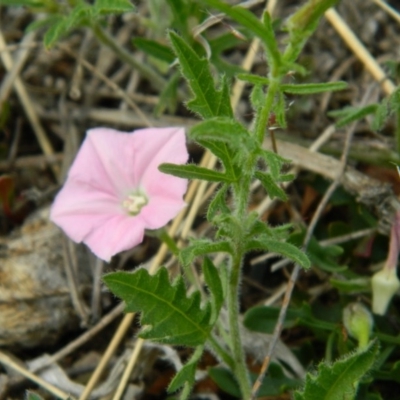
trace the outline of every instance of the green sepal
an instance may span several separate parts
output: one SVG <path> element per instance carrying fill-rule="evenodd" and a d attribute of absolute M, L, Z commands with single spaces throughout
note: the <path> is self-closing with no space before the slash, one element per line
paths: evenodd
<path fill-rule="evenodd" d="M 142 268 L 138 269 L 132 273 L 126 272 L 117 272 L 108 274 L 103 277 L 104 282 L 113 293 L 126 302 L 125 312 L 142 312 L 141 323 L 144 328 L 140 333 L 140 337 L 167 344 L 176 345 L 196 346 L 204 344 L 208 337 L 211 327 L 210 322 L 211 312 L 210 303 L 206 304 L 203 309 L 200 305 L 201 294 L 197 291 L 187 298 L 185 285 L 181 276 L 172 284 L 170 283 L 167 269 L 163 267 L 154 275 L 149 275 L 148 271 Z"/>
<path fill-rule="evenodd" d="M 354 399 L 357 392 L 358 383 L 363 376 L 372 368 L 379 352 L 379 346 L 377 341 L 372 341 L 369 345 L 359 351 L 352 353 L 330 365 L 326 363 L 321 363 L 316 374 L 307 373 L 304 389 L 301 392 L 297 390 L 294 394 L 294 400 L 307 400 L 312 399 L 325 400 Z"/>
<path fill-rule="evenodd" d="M 338 81 L 336 82 L 316 83 L 294 84 L 282 84 L 280 87 L 283 92 L 291 94 L 300 95 L 307 95 L 321 93 L 326 92 L 339 91 L 348 88 L 348 84 L 343 81 Z"/>
<path fill-rule="evenodd" d="M 224 292 L 220 276 L 218 270 L 213 263 L 208 257 L 204 257 L 202 266 L 202 270 L 204 275 L 204 279 L 210 291 L 211 295 L 211 304 L 212 312 L 210 321 L 212 325 L 217 319 L 224 301 Z"/>
<path fill-rule="evenodd" d="M 271 174 L 263 172 L 257 171 L 254 174 L 255 178 L 259 179 L 261 183 L 264 187 L 268 193 L 268 194 L 271 199 L 275 197 L 277 197 L 282 200 L 285 201 L 287 200 L 287 196 L 285 192 L 274 180 Z"/>
<path fill-rule="evenodd" d="M 144 38 L 139 37 L 133 39 L 132 42 L 136 47 L 144 52 L 149 55 L 153 57 L 169 64 L 175 60 L 175 56 L 173 52 L 170 47 L 163 45 L 156 41 Z"/>
<path fill-rule="evenodd" d="M 161 172 L 182 178 L 189 179 L 196 179 L 208 181 L 213 182 L 226 182 L 230 183 L 234 181 L 234 179 L 231 179 L 227 174 L 194 165 L 179 165 L 175 164 L 163 163 L 158 168 Z"/>
<path fill-rule="evenodd" d="M 207 239 L 195 239 L 187 246 L 181 250 L 179 258 L 182 265 L 185 267 L 189 266 L 196 257 L 201 256 L 212 253 L 218 253 L 220 252 L 232 254 L 232 250 L 229 242 L 225 241 L 219 241 L 215 242 Z"/>
<path fill-rule="evenodd" d="M 229 186 L 225 183 L 217 192 L 214 197 L 211 201 L 208 207 L 207 214 L 207 220 L 211 223 L 218 213 L 226 214 L 230 214 L 230 210 L 226 204 L 225 198 L 227 190 L 228 190 Z"/>
<path fill-rule="evenodd" d="M 259 236 L 248 240 L 246 244 L 246 251 L 259 250 L 265 250 L 280 254 L 281 255 L 292 260 L 301 266 L 306 269 L 310 268 L 310 261 L 303 251 L 298 248 L 290 243 L 284 242 L 268 237 L 264 235 Z"/>
<path fill-rule="evenodd" d="M 217 116 L 223 116 L 232 117 L 233 113 L 230 105 L 229 90 L 226 80 L 222 79 L 222 88 L 218 90 L 215 89 L 213 78 L 209 69 L 209 65 L 208 61 L 199 57 L 195 52 L 183 39 L 173 32 L 169 32 L 169 38 L 180 63 L 182 74 L 186 79 L 195 97 L 187 103 L 187 107 L 194 112 L 199 114 L 204 119 L 211 118 Z"/>
<path fill-rule="evenodd" d="M 187 363 L 183 366 L 181 370 L 174 376 L 167 389 L 167 393 L 172 393 L 178 390 L 182 387 L 186 389 L 181 394 L 179 398 L 180 400 L 184 400 L 188 398 L 186 395 L 190 394 L 192 388 L 193 388 L 195 381 L 196 368 L 199 361 L 200 360 L 204 350 L 204 346 L 197 346 L 194 352 Z"/>

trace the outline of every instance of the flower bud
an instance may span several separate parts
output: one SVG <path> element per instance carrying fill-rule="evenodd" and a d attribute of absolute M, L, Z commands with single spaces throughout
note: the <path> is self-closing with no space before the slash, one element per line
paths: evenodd
<path fill-rule="evenodd" d="M 394 295 L 400 287 L 400 282 L 396 274 L 396 268 L 385 268 L 380 271 L 374 274 L 371 281 L 372 285 L 372 293 L 373 297 L 372 310 L 375 314 L 384 315 L 391 300 Z"/>
<path fill-rule="evenodd" d="M 343 313 L 343 323 L 349 335 L 354 338 L 358 341 L 359 348 L 365 347 L 368 343 L 369 339 L 373 326 L 373 318 L 369 310 L 365 306 L 360 303 L 350 303 L 344 308 Z"/>

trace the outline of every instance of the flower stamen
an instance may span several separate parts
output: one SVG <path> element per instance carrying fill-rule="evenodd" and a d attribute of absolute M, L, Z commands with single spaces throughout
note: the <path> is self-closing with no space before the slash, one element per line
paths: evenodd
<path fill-rule="evenodd" d="M 147 198 L 144 194 L 140 193 L 129 194 L 122 203 L 122 207 L 128 212 L 128 214 L 133 216 L 138 215 L 143 207 L 148 203 L 148 199 Z"/>

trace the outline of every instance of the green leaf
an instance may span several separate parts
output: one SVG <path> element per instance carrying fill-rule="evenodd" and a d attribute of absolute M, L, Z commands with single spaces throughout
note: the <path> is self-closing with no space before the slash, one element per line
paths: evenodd
<path fill-rule="evenodd" d="M 173 52 L 170 47 L 161 44 L 157 41 L 143 38 L 136 38 L 132 40 L 132 41 L 135 46 L 147 54 L 155 58 L 165 62 L 169 64 L 175 60 L 175 56 Z"/>
<path fill-rule="evenodd" d="M 104 14 L 119 13 L 130 12 L 134 10 L 135 8 L 130 0 L 96 0 L 94 4 L 94 9 L 97 14 Z"/>
<path fill-rule="evenodd" d="M 44 1 L 38 0 L 0 0 L 0 5 L 5 6 L 26 6 L 34 8 L 40 8 L 45 6 L 46 5 Z"/>
<path fill-rule="evenodd" d="M 271 199 L 275 197 L 277 197 L 282 200 L 285 201 L 287 200 L 287 196 L 285 192 L 274 180 L 271 175 L 271 174 L 263 172 L 257 171 L 254 173 L 255 178 L 259 179 L 262 184 L 268 193 L 268 194 Z"/>
<path fill-rule="evenodd" d="M 295 84 L 284 84 L 280 86 L 281 90 L 287 93 L 299 95 L 306 95 L 334 91 L 339 91 L 348 88 L 348 83 L 341 81 L 336 82 L 317 83 Z"/>
<path fill-rule="evenodd" d="M 195 239 L 197 240 L 192 240 L 190 244 L 181 250 L 179 258 L 182 265 L 186 267 L 189 266 L 196 257 L 206 255 L 211 253 L 215 253 L 222 252 L 231 254 L 232 250 L 229 242 L 225 241 L 220 241 L 216 242 L 205 239 Z"/>
<path fill-rule="evenodd" d="M 163 343 L 177 345 L 195 346 L 204 344 L 209 335 L 211 310 L 209 303 L 202 309 L 200 303 L 200 293 L 196 292 L 188 298 L 186 294 L 186 288 L 181 276 L 171 285 L 166 268 L 161 268 L 154 276 L 150 275 L 145 269 L 141 268 L 132 273 L 124 272 L 116 272 L 105 275 L 103 279 L 105 283 L 114 294 L 126 302 L 126 312 L 142 312 L 141 321 L 142 326 L 146 325 L 139 336 L 145 339 L 149 339 Z"/>
<path fill-rule="evenodd" d="M 217 192 L 213 199 L 211 201 L 208 207 L 207 214 L 207 221 L 212 222 L 215 217 L 219 212 L 225 214 L 229 214 L 230 212 L 225 200 L 226 193 L 229 187 L 227 184 L 224 184 Z"/>
<path fill-rule="evenodd" d="M 238 79 L 251 83 L 255 85 L 261 85 L 261 86 L 265 85 L 269 85 L 270 82 L 268 78 L 262 76 L 256 75 L 249 73 L 241 73 L 237 75 L 237 77 Z"/>
<path fill-rule="evenodd" d="M 29 391 L 27 391 L 26 394 L 26 400 L 44 400 L 43 397 L 42 397 L 36 393 Z M 1 5 L 1 0 L 0 3 Z"/>
<path fill-rule="evenodd" d="M 371 369 L 379 351 L 379 347 L 377 341 L 372 341 L 365 349 L 351 354 L 331 365 L 322 362 L 318 367 L 318 372 L 314 374 L 307 373 L 304 389 L 301 392 L 297 390 L 294 394 L 294 400 L 308 400 L 312 399 L 325 400 L 340 400 L 347 399 L 351 400 L 355 398 L 356 393 L 359 380 Z"/>
<path fill-rule="evenodd" d="M 209 288 L 211 295 L 212 315 L 211 319 L 211 323 L 214 323 L 217 319 L 222 306 L 224 301 L 224 293 L 222 283 L 219 274 L 218 270 L 213 263 L 208 257 L 205 257 L 203 262 L 202 269 L 204 276 L 205 282 Z"/>
<path fill-rule="evenodd" d="M 230 118 L 222 117 L 217 117 L 215 118 L 211 118 L 196 125 L 189 131 L 189 137 L 196 141 L 197 140 L 209 140 L 223 142 L 227 144 L 232 148 L 236 150 L 245 148 L 250 152 L 256 147 L 256 143 L 252 138 L 247 130 L 239 123 Z"/>
<path fill-rule="evenodd" d="M 382 129 L 384 124 L 389 116 L 391 112 L 389 105 L 389 100 L 390 99 L 386 98 L 382 100 L 382 101 L 378 106 L 375 111 L 374 120 L 373 118 L 372 126 L 371 126 L 373 130 L 378 131 Z"/>
<path fill-rule="evenodd" d="M 222 143 L 218 141 L 213 140 L 209 140 L 197 139 L 197 143 L 202 146 L 206 148 L 217 157 L 221 160 L 225 168 L 227 179 L 229 176 L 229 183 L 237 180 L 236 172 L 234 167 L 232 158 L 232 154 L 227 147 L 225 143 Z"/>
<path fill-rule="evenodd" d="M 283 176 L 284 175 L 280 175 L 280 171 L 282 167 L 285 163 L 290 163 L 290 160 L 286 159 L 279 155 L 271 151 L 267 150 L 261 149 L 258 153 L 261 158 L 265 161 L 268 166 L 270 170 L 271 175 L 275 181 L 280 181 Z"/>
<path fill-rule="evenodd" d="M 296 379 L 288 378 L 284 373 L 281 366 L 274 363 L 271 363 L 268 370 L 268 375 L 265 377 L 258 393 L 258 397 L 268 397 L 273 396 L 274 398 L 285 392 L 289 389 L 293 389 L 299 386 L 300 381 Z M 224 367 L 210 367 L 208 372 L 213 381 L 223 390 L 229 394 L 238 398 L 242 398 L 240 389 L 237 381 L 231 371 Z M 251 380 L 254 383 L 257 377 L 256 373 L 250 373 Z M 314 400 L 313 398 L 308 400 Z"/>
<path fill-rule="evenodd" d="M 237 22 L 242 26 L 247 28 L 263 41 L 266 50 L 266 54 L 269 64 L 276 68 L 280 65 L 281 60 L 279 51 L 273 30 L 270 17 L 267 12 L 264 13 L 262 22 L 250 11 L 242 7 L 235 6 L 233 7 L 226 3 L 219 0 L 205 0 L 205 2 L 211 6 L 216 8 L 226 14 Z"/>
<path fill-rule="evenodd" d="M 371 104 L 364 107 L 359 108 L 351 107 L 345 107 L 344 109 L 328 113 L 329 116 L 336 117 L 341 117 L 336 123 L 336 127 L 342 127 L 350 123 L 361 119 L 370 114 L 374 114 L 378 106 L 377 104 Z"/>
<path fill-rule="evenodd" d="M 204 350 L 204 346 L 198 346 L 192 355 L 189 360 L 182 368 L 174 377 L 170 383 L 167 389 L 168 393 L 172 393 L 178 390 L 182 387 L 187 386 L 186 392 L 190 392 L 195 382 L 195 378 L 196 368 L 199 361 L 202 355 Z M 187 398 L 181 396 L 180 400 Z"/>
<path fill-rule="evenodd" d="M 253 331 L 265 333 L 273 333 L 280 312 L 280 308 L 275 307 L 263 306 L 256 306 L 258 307 L 253 307 L 246 311 L 243 322 L 244 326 Z M 297 310 L 289 308 L 286 313 L 286 317 L 283 324 L 284 329 L 293 327 L 297 325 L 301 312 Z"/>
<path fill-rule="evenodd" d="M 276 121 L 280 128 L 285 128 L 287 127 L 286 116 L 286 105 L 284 96 L 282 92 L 279 92 L 277 101 L 275 107 L 275 111 Z"/>
<path fill-rule="evenodd" d="M 168 174 L 182 178 L 189 179 L 196 179 L 214 182 L 226 182 L 231 183 L 233 180 L 224 173 L 219 172 L 205 168 L 192 165 L 180 165 L 165 163 L 160 165 L 158 169 L 162 172 Z"/>
<path fill-rule="evenodd" d="M 170 77 L 167 83 L 164 88 L 161 92 L 159 96 L 159 101 L 156 107 L 155 106 L 154 114 L 157 118 L 163 113 L 165 108 L 168 108 L 169 114 L 174 114 L 176 110 L 177 106 L 178 98 L 178 88 L 179 76 L 178 72 Z"/>
<path fill-rule="evenodd" d="M 65 27 L 66 31 L 68 31 L 72 28 L 76 27 L 82 24 L 86 17 L 87 18 L 91 19 L 90 18 L 92 14 L 92 7 L 91 7 L 86 4 L 81 4 L 77 6 L 76 6 L 68 16 L 65 22 L 66 26 Z"/>
<path fill-rule="evenodd" d="M 233 115 L 230 103 L 229 94 L 229 88 L 225 80 L 223 80 L 221 90 L 216 90 L 214 86 L 214 81 L 209 69 L 208 63 L 205 59 L 201 59 L 187 43 L 174 32 L 169 33 L 170 40 L 180 63 L 183 76 L 185 77 L 195 97 L 187 103 L 187 107 L 201 116 L 205 119 L 211 118 L 217 116 L 223 116 L 232 117 Z"/>
<path fill-rule="evenodd" d="M 62 16 L 57 16 L 52 22 L 52 26 L 48 29 L 44 36 L 44 44 L 46 48 L 50 48 L 58 39 L 66 33 L 68 29 L 67 27 L 68 25 L 67 18 Z"/>
<path fill-rule="evenodd" d="M 285 242 L 281 242 L 277 240 L 272 239 L 266 236 L 262 235 L 257 238 L 250 239 L 246 245 L 247 251 L 256 250 L 265 250 L 280 254 L 281 255 L 292 260 L 297 263 L 301 266 L 306 269 L 310 268 L 310 261 L 303 251 L 302 251 L 295 246 L 289 243 Z"/>

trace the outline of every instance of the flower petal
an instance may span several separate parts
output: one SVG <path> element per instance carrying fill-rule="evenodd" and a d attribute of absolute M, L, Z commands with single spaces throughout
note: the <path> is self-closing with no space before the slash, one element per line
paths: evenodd
<path fill-rule="evenodd" d="M 134 247 L 143 240 L 144 230 L 144 223 L 142 219 L 125 214 L 119 203 L 119 199 L 106 192 L 97 189 L 87 184 L 70 179 L 57 196 L 50 211 L 50 218 L 55 223 L 73 240 L 77 242 L 85 242 L 97 256 L 107 261 L 118 252 Z"/>

